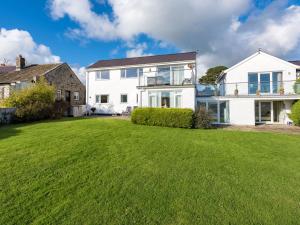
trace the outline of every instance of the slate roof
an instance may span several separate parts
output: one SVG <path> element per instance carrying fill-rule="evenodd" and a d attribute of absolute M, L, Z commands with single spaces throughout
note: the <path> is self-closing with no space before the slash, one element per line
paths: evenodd
<path fill-rule="evenodd" d="M 35 75 L 36 77 L 43 75 L 57 67 L 63 64 L 59 63 L 60 64 L 52 64 L 34 65 L 28 66 L 23 69 L 19 70 L 21 71 L 16 71 L 16 70 L 6 73 L 1 74 L 0 77 L 0 83 L 10 83 L 18 81 L 31 81 Z"/>
<path fill-rule="evenodd" d="M 196 60 L 196 52 L 187 52 L 185 53 L 168 54 L 162 55 L 158 55 L 148 56 L 138 57 L 128 58 L 118 59 L 104 60 L 100 60 L 88 67 L 88 69 L 96 68 L 113 67 L 117 67 L 135 65 L 148 64 L 159 63 L 172 62 L 179 61 L 183 61 Z"/>
<path fill-rule="evenodd" d="M 0 74 L 10 72 L 15 70 L 17 68 L 14 66 L 0 66 Z"/>
<path fill-rule="evenodd" d="M 300 60 L 296 60 L 294 61 L 289 61 L 290 63 L 300 66 Z"/>

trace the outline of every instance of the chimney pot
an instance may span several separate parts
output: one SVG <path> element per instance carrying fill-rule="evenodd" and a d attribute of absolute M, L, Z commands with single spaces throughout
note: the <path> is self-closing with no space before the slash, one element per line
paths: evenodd
<path fill-rule="evenodd" d="M 16 71 L 20 71 L 20 70 L 25 68 L 25 58 L 22 57 L 22 55 L 20 55 L 16 57 Z"/>

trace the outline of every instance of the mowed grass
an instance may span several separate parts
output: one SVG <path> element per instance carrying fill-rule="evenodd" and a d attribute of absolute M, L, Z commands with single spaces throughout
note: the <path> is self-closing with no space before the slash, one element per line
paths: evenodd
<path fill-rule="evenodd" d="M 16 125 L 0 128 L 0 224 L 139 224 L 286 224 L 300 224 L 300 137 L 280 134 L 211 130 L 195 130 L 153 127 L 134 125 L 128 121 L 109 119 L 66 119 L 68 120 L 43 122 L 24 125 Z"/>

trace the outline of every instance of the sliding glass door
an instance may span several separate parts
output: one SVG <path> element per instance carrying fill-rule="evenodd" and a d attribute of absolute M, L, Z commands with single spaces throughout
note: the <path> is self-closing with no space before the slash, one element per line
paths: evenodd
<path fill-rule="evenodd" d="M 272 75 L 272 89 L 273 93 L 279 93 L 280 87 L 281 89 L 282 81 L 282 72 L 273 72 Z"/>
<path fill-rule="evenodd" d="M 272 102 L 270 101 L 256 101 L 255 104 L 255 119 L 256 123 L 265 123 L 272 122 Z"/>
<path fill-rule="evenodd" d="M 260 76 L 260 92 L 263 93 L 270 93 L 270 73 L 261 73 Z"/>

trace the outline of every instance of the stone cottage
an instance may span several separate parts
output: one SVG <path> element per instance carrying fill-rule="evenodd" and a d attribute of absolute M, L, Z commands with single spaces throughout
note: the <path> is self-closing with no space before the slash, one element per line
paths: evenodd
<path fill-rule="evenodd" d="M 25 58 L 20 55 L 16 58 L 16 65 L 15 70 L 0 74 L 0 99 L 7 98 L 13 91 L 22 89 L 30 85 L 34 84 L 39 77 L 44 76 L 49 84 L 55 86 L 56 90 L 56 96 L 57 100 L 63 100 L 69 103 L 70 107 L 67 114 L 75 116 L 83 113 L 85 102 L 85 87 L 67 63 L 48 64 L 34 65 L 30 65 L 26 66 L 25 62 Z"/>

